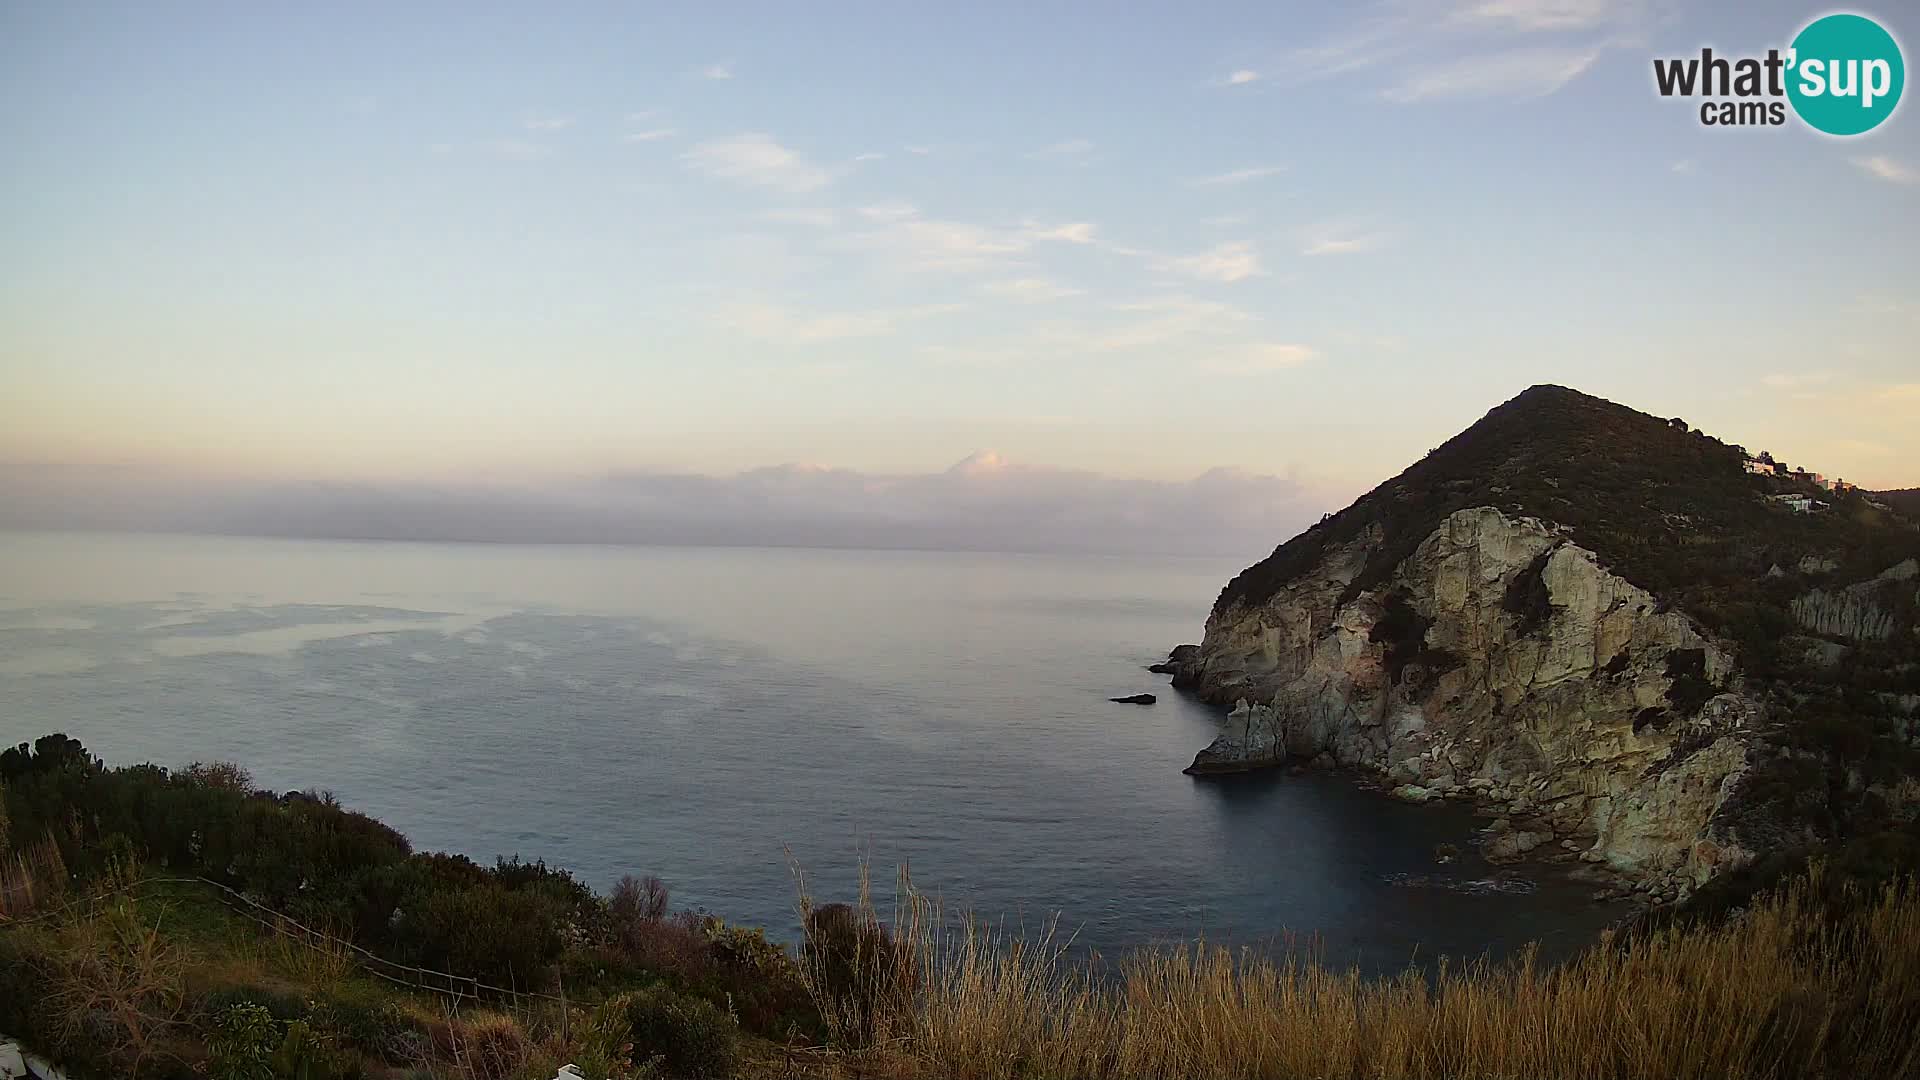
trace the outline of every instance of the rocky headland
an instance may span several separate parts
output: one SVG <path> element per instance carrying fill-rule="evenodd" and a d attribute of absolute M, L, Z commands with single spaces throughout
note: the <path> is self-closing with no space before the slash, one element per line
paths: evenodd
<path fill-rule="evenodd" d="M 1657 900 L 1680 899 L 1714 877 L 1765 854 L 1912 821 L 1920 793 L 1913 736 L 1920 641 L 1914 629 L 1920 528 L 1866 495 L 1826 495 L 1822 511 L 1800 514 L 1767 497 L 1793 481 L 1748 474 L 1745 451 L 1669 421 L 1555 386 L 1530 389 L 1337 515 L 1330 516 L 1237 577 L 1219 596 L 1199 645 L 1182 645 L 1154 669 L 1205 700 L 1230 708 L 1219 736 L 1186 770 L 1199 775 L 1291 764 L 1353 769 L 1409 800 L 1471 798 L 1498 816 L 1484 850 L 1495 860 L 1547 852 L 1588 862 Z"/>

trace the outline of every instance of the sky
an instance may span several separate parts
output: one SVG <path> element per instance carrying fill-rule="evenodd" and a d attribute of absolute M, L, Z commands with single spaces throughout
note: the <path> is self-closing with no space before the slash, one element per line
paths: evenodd
<path fill-rule="evenodd" d="M 279 521 L 299 506 L 317 532 L 350 532 L 373 504 L 454 500 L 482 534 L 564 502 L 589 515 L 567 534 L 933 543 L 1259 549 L 1364 491 L 1530 384 L 1568 384 L 1874 488 L 1920 483 L 1920 117 L 1911 101 L 1871 134 L 1838 140 L 1799 126 L 1716 129 L 1653 89 L 1653 57 L 1765 52 L 1828 8 L 1786 3 L 1606 3 L 1601 0 L 1392 0 L 1368 4 L 68 4 L 18 0 L 0 12 L 0 495 L 77 521 L 129 520 L 160 491 Z M 1884 3 L 1874 14 L 1915 54 L 1920 14 Z M 628 525 L 596 534 L 590 509 L 618 491 Z"/>

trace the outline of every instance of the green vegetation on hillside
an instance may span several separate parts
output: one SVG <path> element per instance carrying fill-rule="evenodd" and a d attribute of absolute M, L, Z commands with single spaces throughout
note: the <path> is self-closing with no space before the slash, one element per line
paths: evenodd
<path fill-rule="evenodd" d="M 1298 535 L 1227 583 L 1215 608 L 1260 603 L 1316 565 L 1326 551 L 1377 529 L 1380 538 L 1349 595 L 1380 585 L 1453 511 L 1484 505 L 1569 527 L 1573 541 L 1595 552 L 1613 572 L 1676 604 L 1712 628 L 1733 629 L 1751 602 L 1775 606 L 1759 587 L 1776 564 L 1791 572 L 1806 555 L 1835 560 L 1835 580 L 1860 580 L 1920 552 L 1920 531 L 1908 520 L 1873 508 L 1864 493 L 1826 493 L 1804 482 L 1751 475 L 1743 467 L 1746 451 L 1685 426 L 1559 386 L 1539 385 L 1518 395 L 1349 506 Z M 1827 512 L 1806 515 L 1772 504 L 1763 496 L 1798 490 L 1834 504 Z"/>
<path fill-rule="evenodd" d="M 738 928 L 703 912 L 670 912 L 664 885 L 629 879 L 605 899 L 564 870 L 509 858 L 487 867 L 458 856 L 414 852 L 401 834 L 320 794 L 259 792 L 236 766 L 108 768 L 72 738 L 50 735 L 0 754 L 0 917 L 57 909 L 59 901 L 158 875 L 165 889 L 117 901 L 87 918 L 0 930 L 6 981 L 0 988 L 0 1030 L 30 1035 L 85 1073 L 158 1075 L 206 1065 L 221 1039 L 267 1061 L 292 1039 L 309 1078 L 420 1068 L 432 1075 L 500 1077 L 554 1073 L 534 1052 L 572 1024 L 564 1001 L 600 1008 L 601 1057 L 614 1053 L 632 1026 L 653 1030 L 667 1015 L 694 1043 L 664 1050 L 667 1062 L 731 1062 L 742 1037 L 808 1044 L 824 1031 L 796 959 L 757 929 Z M 453 991 L 480 1019 L 445 1016 L 446 994 L 398 992 L 395 979 Z M 317 980 L 307 960 L 317 939 L 334 957 Z M 452 1066 L 476 1055 L 500 1065 L 460 1071 Z M 292 938 L 260 933 L 260 910 Z"/>

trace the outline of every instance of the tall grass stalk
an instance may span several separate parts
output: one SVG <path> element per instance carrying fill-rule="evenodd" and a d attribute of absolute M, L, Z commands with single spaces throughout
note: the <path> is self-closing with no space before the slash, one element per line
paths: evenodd
<path fill-rule="evenodd" d="M 806 942 L 805 976 L 840 1046 L 882 1073 L 933 1077 L 1166 1078 L 1437 1080 L 1456 1078 L 1906 1077 L 1920 1075 L 1920 896 L 1913 882 L 1897 883 L 1834 912 L 1820 901 L 1819 878 L 1787 886 L 1720 927 L 1680 926 L 1596 945 L 1565 966 L 1543 967 L 1531 949 L 1506 962 L 1477 961 L 1376 979 L 1324 966 L 1310 956 L 1230 950 L 1205 943 L 1135 952 L 1110 969 L 1072 949 L 1053 924 L 1031 937 L 946 911 L 901 872 L 890 921 L 876 908 L 864 866 L 854 925 L 885 928 L 891 946 L 855 946 L 853 971 L 828 971 L 832 943 L 817 940 L 817 906 L 797 874 Z"/>

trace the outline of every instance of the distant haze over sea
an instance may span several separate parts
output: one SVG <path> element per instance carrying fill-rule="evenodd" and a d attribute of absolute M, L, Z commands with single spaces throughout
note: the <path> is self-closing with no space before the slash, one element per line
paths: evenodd
<path fill-rule="evenodd" d="M 1018 464 L 984 451 L 936 473 L 882 474 L 804 465 L 781 465 L 723 476 L 641 471 L 536 482 L 304 482 L 238 479 L 149 467 L 0 464 L 0 529 L 149 531 L 339 539 L 757 546 L 1230 555 L 1251 562 L 1318 516 L 1333 500 L 1292 478 L 1219 468 L 1180 482 L 1112 477 L 1085 471 Z"/>

